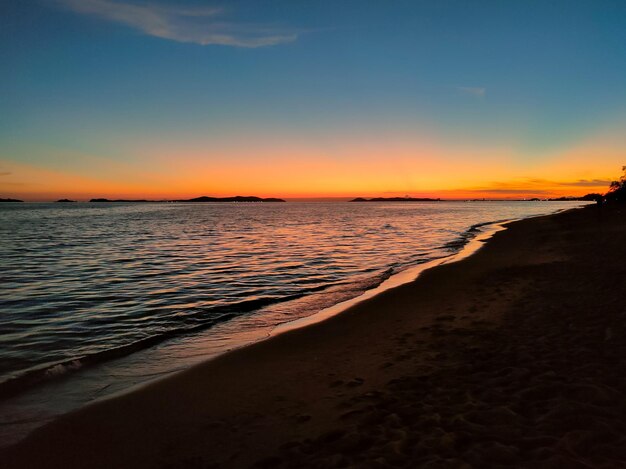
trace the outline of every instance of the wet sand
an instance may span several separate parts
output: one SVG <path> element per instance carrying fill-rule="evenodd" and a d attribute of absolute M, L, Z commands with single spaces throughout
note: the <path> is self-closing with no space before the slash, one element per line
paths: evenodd
<path fill-rule="evenodd" d="M 76 411 L 36 431 L 28 439 L 0 454 L 1 467 L 191 467 L 403 467 L 464 468 L 507 467 L 626 468 L 626 208 L 590 207 L 518 222 L 494 236 L 480 252 L 458 263 L 443 265 L 425 272 L 414 282 L 390 290 L 321 323 L 290 332 L 234 352 L 137 391 Z"/>

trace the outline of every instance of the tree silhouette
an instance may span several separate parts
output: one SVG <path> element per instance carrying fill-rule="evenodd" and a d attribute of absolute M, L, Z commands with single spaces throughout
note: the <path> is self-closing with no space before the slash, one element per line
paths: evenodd
<path fill-rule="evenodd" d="M 626 166 L 623 166 L 622 169 L 623 173 L 619 180 L 612 181 L 609 187 L 609 190 L 605 196 L 606 200 L 612 202 L 626 202 Z"/>

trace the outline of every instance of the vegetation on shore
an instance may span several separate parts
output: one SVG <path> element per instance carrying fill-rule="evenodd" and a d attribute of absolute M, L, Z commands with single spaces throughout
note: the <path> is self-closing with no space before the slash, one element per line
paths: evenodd
<path fill-rule="evenodd" d="M 612 181 L 610 185 L 609 190 L 604 197 L 606 201 L 611 202 L 626 202 L 626 166 L 623 166 L 622 169 L 623 173 L 619 180 Z"/>

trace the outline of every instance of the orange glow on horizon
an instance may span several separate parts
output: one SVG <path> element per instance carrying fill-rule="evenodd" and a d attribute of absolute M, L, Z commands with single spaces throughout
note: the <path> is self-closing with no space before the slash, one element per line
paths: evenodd
<path fill-rule="evenodd" d="M 133 157 L 123 162 L 85 155 L 61 154 L 64 164 L 54 168 L 20 163 L 0 156 L 0 197 L 9 197 L 32 201 L 43 201 L 64 198 L 87 200 L 91 198 L 182 199 L 204 195 L 213 196 L 249 195 L 288 198 L 408 196 L 453 199 L 515 199 L 537 197 L 579 196 L 592 192 L 607 192 L 609 180 L 615 178 L 624 162 L 621 142 L 600 135 L 571 148 L 537 158 L 535 163 L 528 163 L 524 155 L 502 145 L 489 148 L 462 148 L 458 146 L 444 146 L 425 140 L 418 142 L 386 139 L 382 142 L 367 141 L 351 144 L 342 141 L 308 146 L 300 142 L 285 142 L 275 146 L 251 147 L 244 145 L 206 151 L 201 144 L 177 147 L 174 141 L 170 146 L 142 146 L 134 149 Z"/>

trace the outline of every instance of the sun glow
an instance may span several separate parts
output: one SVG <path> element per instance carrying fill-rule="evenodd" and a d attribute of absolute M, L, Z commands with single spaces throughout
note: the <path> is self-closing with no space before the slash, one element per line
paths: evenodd
<path fill-rule="evenodd" d="M 285 198 L 379 196 L 411 195 L 419 197 L 515 199 L 533 197 L 579 196 L 592 192 L 605 192 L 612 177 L 623 163 L 621 138 L 617 132 L 607 132 L 583 140 L 576 145 L 533 158 L 516 150 L 515 145 L 446 145 L 431 138 L 408 138 L 402 135 L 377 140 L 373 137 L 320 139 L 314 142 L 288 138 L 257 140 L 253 143 L 185 142 L 175 139 L 149 144 L 138 143 L 125 147 L 130 157 L 111 159 L 74 152 L 58 153 L 51 164 L 25 164 L 9 159 L 0 160 L 0 189 L 5 196 L 34 200 L 52 200 L 65 197 L 84 199 L 95 197 L 169 199 L 211 195 L 219 196 L 238 195 L 276 196 Z"/>

